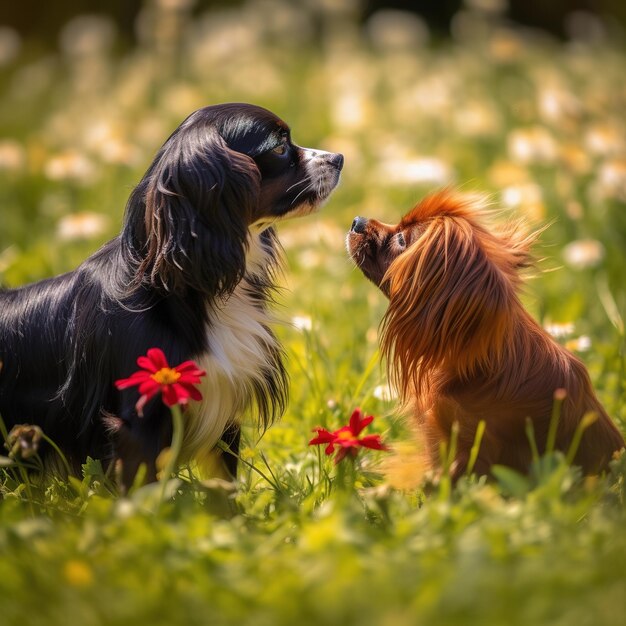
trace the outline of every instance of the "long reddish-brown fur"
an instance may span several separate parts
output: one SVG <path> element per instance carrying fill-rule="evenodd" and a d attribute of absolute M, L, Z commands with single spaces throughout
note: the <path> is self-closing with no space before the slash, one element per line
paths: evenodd
<path fill-rule="evenodd" d="M 446 190 L 423 199 L 395 228 L 371 220 L 368 229 L 405 233 L 408 248 L 391 261 L 380 284 L 391 300 L 382 324 L 381 350 L 387 361 L 390 378 L 406 404 L 410 404 L 427 442 L 427 451 L 433 466 L 439 462 L 441 442 L 449 442 L 454 422 L 459 425 L 456 453 L 451 470 L 454 478 L 465 473 L 479 422 L 484 419 L 486 427 L 474 469 L 478 474 L 488 474 L 492 464 L 502 464 L 527 473 L 532 459 L 526 424 L 530 418 L 539 453 L 545 450 L 556 390 L 565 390 L 554 448 L 567 452 L 583 416 L 592 412 L 597 418 L 585 431 L 573 461 L 588 475 L 606 470 L 613 453 L 624 446 L 624 439 L 596 397 L 587 372 L 582 361 L 556 342 L 525 310 L 519 298 L 520 270 L 531 265 L 530 247 L 537 235 L 524 236 L 519 224 L 495 230 L 484 227 L 485 212 L 478 200 Z"/>

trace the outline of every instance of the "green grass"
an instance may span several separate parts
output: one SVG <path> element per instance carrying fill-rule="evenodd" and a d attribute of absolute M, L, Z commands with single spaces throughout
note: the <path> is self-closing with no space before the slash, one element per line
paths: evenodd
<path fill-rule="evenodd" d="M 78 480 L 23 485 L 11 468 L 0 474 L 0 621 L 4 624 L 130 624 L 374 624 L 378 625 L 623 624 L 626 571 L 625 457 L 616 462 L 610 477 L 585 481 L 558 456 L 546 458 L 530 480 L 502 470 L 492 484 L 470 477 L 452 489 L 447 481 L 395 490 L 380 468 L 384 453 L 362 453 L 352 482 L 343 487 L 330 460 L 307 444 L 314 426 L 339 428 L 357 405 L 376 418 L 371 428 L 399 447 L 411 439 L 410 429 L 378 391 L 386 383 L 377 356 L 376 330 L 386 305 L 383 297 L 348 261 L 342 240 L 354 214 L 394 221 L 427 191 L 451 182 L 465 189 L 487 191 L 506 216 L 522 216 L 536 226 L 552 221 L 538 250 L 543 271 L 527 288 L 526 305 L 543 324 L 562 324 L 563 341 L 581 352 L 603 403 L 624 432 L 626 428 L 625 346 L 626 146 L 623 47 L 610 42 L 560 44 L 491 25 L 485 33 L 425 47 L 390 49 L 351 29 L 348 16 L 321 16 L 319 46 L 288 37 L 293 25 L 271 33 L 252 2 L 200 39 L 199 21 L 183 22 L 171 41 L 158 29 L 169 16 L 158 13 L 152 38 L 123 54 L 98 44 L 90 55 L 67 52 L 46 56 L 26 45 L 20 57 L 0 70 L 0 283 L 11 287 L 71 269 L 119 229 L 125 200 L 161 143 L 191 109 L 221 101 L 251 101 L 272 109 L 290 123 L 296 143 L 345 152 L 343 183 L 320 214 L 279 226 L 288 264 L 276 314 L 287 322 L 276 328 L 290 357 L 291 401 L 285 416 L 263 436 L 247 425 L 238 484 L 229 485 L 181 470 L 181 482 L 171 483 L 171 498 L 154 513 L 158 485 L 139 488 L 121 499 L 92 461 Z M 104 216 L 103 227 L 86 237 L 61 226 L 64 215 L 92 212 Z M 569 262 L 565 246 L 583 239 L 601 243 L 602 256 L 583 253 L 583 268 Z M 409 455 L 402 455 L 402 475 L 419 476 L 419 468 Z M 296 315 L 310 321 L 310 330 L 300 330 L 289 323 Z"/>

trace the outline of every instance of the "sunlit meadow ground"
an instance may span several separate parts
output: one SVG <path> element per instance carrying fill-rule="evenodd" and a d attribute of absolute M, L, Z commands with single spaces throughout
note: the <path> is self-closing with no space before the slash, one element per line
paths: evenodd
<path fill-rule="evenodd" d="M 578 37 L 563 42 L 503 25 L 496 16 L 467 11 L 455 16 L 452 41 L 433 41 L 421 20 L 380 14 L 360 29 L 346 2 L 300 4 L 270 0 L 249 2 L 241 9 L 189 18 L 190 2 L 155 2 L 142 14 L 139 46 L 122 51 L 112 24 L 102 19 L 80 19 L 66 25 L 57 54 L 20 42 L 11 31 L 0 28 L 0 283 L 14 286 L 69 270 L 119 230 L 126 198 L 164 139 L 190 111 L 210 103 L 245 100 L 267 106 L 290 123 L 297 143 L 345 153 L 343 182 L 321 213 L 278 228 L 289 261 L 277 313 L 286 323 L 277 328 L 290 358 L 291 402 L 284 418 L 262 437 L 248 426 L 239 483 L 231 488 L 189 477 L 186 470 L 175 501 L 151 513 L 149 486 L 123 498 L 110 495 L 94 463 L 87 467 L 84 480 L 23 488 L 9 471 L 0 478 L 0 624 L 79 624 L 368 624 L 406 626 L 418 624 L 623 624 L 626 597 L 625 462 L 618 463 L 611 478 L 581 483 L 576 473 L 558 464 L 533 482 L 511 476 L 491 484 L 469 478 L 452 491 L 446 481 L 421 490 L 419 468 L 407 452 L 411 432 L 398 417 L 377 358 L 377 326 L 386 306 L 382 296 L 353 269 L 344 250 L 344 234 L 355 214 L 394 221 L 425 192 L 448 184 L 488 192 L 506 216 L 524 216 L 532 226 L 551 223 L 537 252 L 544 272 L 527 287 L 526 305 L 551 332 L 586 361 L 603 403 L 624 431 L 626 426 L 624 313 L 626 309 L 626 95 L 624 46 L 592 22 L 573 23 Z M 377 416 L 372 427 L 402 454 L 386 477 L 380 468 L 384 453 L 362 454 L 354 491 L 337 489 L 332 463 L 307 445 L 313 426 L 340 427 L 356 405 Z"/>

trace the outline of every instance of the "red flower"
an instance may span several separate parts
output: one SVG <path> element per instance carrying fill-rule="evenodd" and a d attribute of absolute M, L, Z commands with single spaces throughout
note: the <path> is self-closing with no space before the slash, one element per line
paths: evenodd
<path fill-rule="evenodd" d="M 335 457 L 335 465 L 348 455 L 356 457 L 359 447 L 362 447 L 379 450 L 388 450 L 388 448 L 382 441 L 379 434 L 369 435 L 359 438 L 360 432 L 374 420 L 373 416 L 364 417 L 362 412 L 358 407 L 352 414 L 348 425 L 332 432 L 320 427 L 315 428 L 313 432 L 317 432 L 317 436 L 310 441 L 308 445 L 319 445 L 328 444 L 325 450 L 326 455 L 332 455 L 335 451 L 335 446 L 340 447 Z"/>
<path fill-rule="evenodd" d="M 169 407 L 179 404 L 187 404 L 190 398 L 194 400 L 201 400 L 202 396 L 199 390 L 194 386 L 200 383 L 200 377 L 205 376 L 206 372 L 202 370 L 192 361 L 186 361 L 174 368 L 170 367 L 162 350 L 158 348 L 148 349 L 147 356 L 141 356 L 137 359 L 137 363 L 142 369 L 135 372 L 128 378 L 115 381 L 115 385 L 119 390 L 138 385 L 141 396 L 136 405 L 137 413 L 142 417 L 145 404 L 156 394 L 161 390 L 163 402 Z"/>

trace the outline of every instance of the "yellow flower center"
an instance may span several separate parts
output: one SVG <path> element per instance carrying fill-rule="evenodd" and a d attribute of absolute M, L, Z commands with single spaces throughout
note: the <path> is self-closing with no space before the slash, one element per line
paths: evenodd
<path fill-rule="evenodd" d="M 354 435 L 349 431 L 342 431 L 337 434 L 337 438 L 341 440 L 349 440 L 354 438 Z"/>
<path fill-rule="evenodd" d="M 150 376 L 156 382 L 162 385 L 170 385 L 176 382 L 181 376 L 181 374 L 175 370 L 170 368 L 165 367 Z"/>

